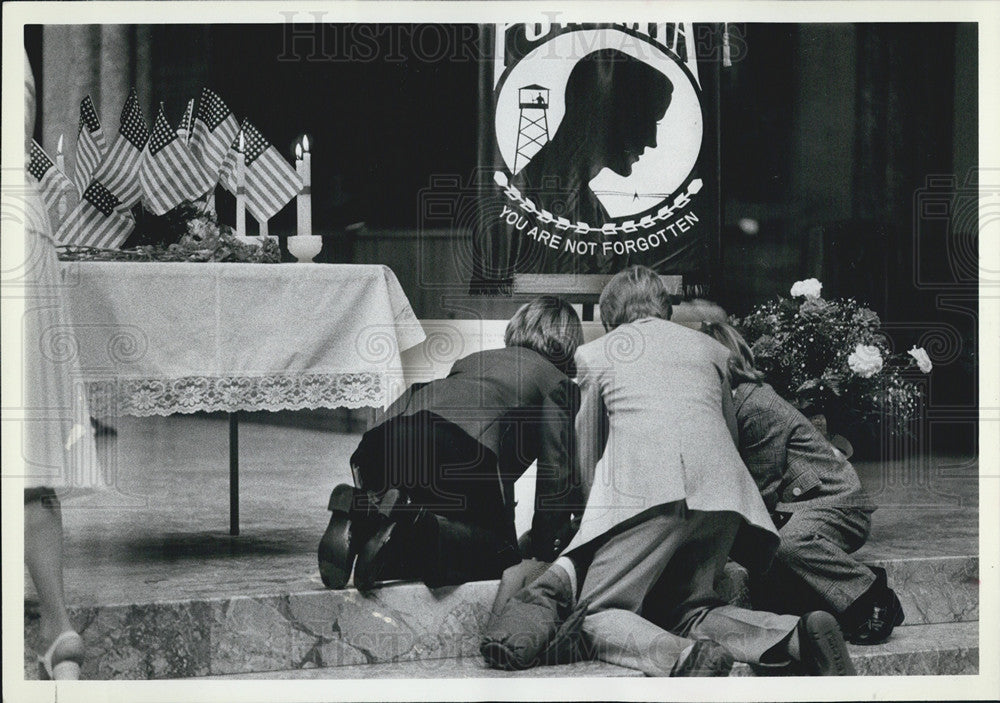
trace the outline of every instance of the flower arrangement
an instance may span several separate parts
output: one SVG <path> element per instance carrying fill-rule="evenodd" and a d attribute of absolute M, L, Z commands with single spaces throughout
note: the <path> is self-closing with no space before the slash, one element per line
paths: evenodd
<path fill-rule="evenodd" d="M 59 247 L 59 259 L 73 261 L 140 261 L 274 263 L 280 262 L 280 250 L 275 237 L 262 238 L 262 244 L 244 242 L 236 237 L 229 226 L 219 223 L 215 213 L 205 199 L 193 202 L 184 202 L 160 217 L 147 216 L 140 218 L 145 226 L 129 239 L 139 243 L 126 249 L 118 249 L 65 245 Z"/>
<path fill-rule="evenodd" d="M 921 392 L 916 385 L 904 377 L 903 371 L 914 366 L 924 373 L 931 372 L 932 364 L 925 350 L 915 347 L 905 354 L 892 354 L 877 314 L 853 299 L 825 300 L 820 296 L 822 285 L 816 278 L 794 283 L 788 299 L 782 297 L 757 306 L 748 316 L 731 318 L 730 322 L 741 331 L 754 353 L 756 363 L 776 392 L 808 415 L 823 414 L 834 424 L 843 429 L 885 421 L 891 433 L 907 432 L 909 424 L 917 415 Z"/>

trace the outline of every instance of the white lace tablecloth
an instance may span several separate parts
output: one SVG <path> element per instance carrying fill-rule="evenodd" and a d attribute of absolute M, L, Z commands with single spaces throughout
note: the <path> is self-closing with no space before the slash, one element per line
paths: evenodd
<path fill-rule="evenodd" d="M 78 354 L 93 414 L 100 416 L 130 415 L 143 416 L 191 412 L 385 406 L 405 387 L 399 352 L 422 342 L 426 336 L 392 270 L 380 265 L 63 262 L 62 269 L 73 330 L 51 330 L 45 352 L 59 356 Z"/>

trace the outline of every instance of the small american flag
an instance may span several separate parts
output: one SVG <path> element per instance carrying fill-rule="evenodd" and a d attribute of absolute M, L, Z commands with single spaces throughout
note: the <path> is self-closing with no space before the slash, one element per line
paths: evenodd
<path fill-rule="evenodd" d="M 199 198 L 214 187 L 215 179 L 191 152 L 187 144 L 169 124 L 161 103 L 140 169 L 139 178 L 144 198 L 151 212 L 160 216 L 182 202 Z"/>
<path fill-rule="evenodd" d="M 72 210 L 56 233 L 56 238 L 61 244 L 114 248 L 119 246 L 128 236 L 136 224 L 130 212 L 119 212 L 122 202 L 114 194 L 99 181 L 92 181 L 84 192 L 80 203 Z"/>
<path fill-rule="evenodd" d="M 119 132 L 111 148 L 92 176 L 91 181 L 100 181 L 105 188 L 116 195 L 123 209 L 131 208 L 140 199 L 142 191 L 138 176 L 144 148 L 148 137 L 148 130 L 142 117 L 136 93 L 133 88 L 122 110 Z"/>
<path fill-rule="evenodd" d="M 91 97 L 87 95 L 81 103 L 80 110 L 80 119 L 76 151 L 76 165 L 73 179 L 79 193 L 83 192 L 96 168 L 107 151 L 107 145 L 101 124 Z"/>
<path fill-rule="evenodd" d="M 192 97 L 188 102 L 185 111 L 177 128 L 178 136 L 182 137 L 185 142 L 190 142 L 191 135 L 191 131 L 193 127 L 194 109 L 195 100 Z"/>
<path fill-rule="evenodd" d="M 64 173 L 60 170 L 37 142 L 32 141 L 27 171 L 38 182 L 42 197 L 48 211 L 51 222 L 57 226 L 63 219 L 68 211 L 77 205 L 79 196 L 75 186 Z M 62 200 L 62 208 L 59 207 Z"/>
<path fill-rule="evenodd" d="M 297 172 L 280 154 L 277 150 L 247 119 L 240 128 L 245 140 L 245 187 L 247 208 L 258 222 L 265 222 L 272 217 L 300 192 L 303 184 Z M 238 137 L 234 141 L 223 165 L 220 182 L 230 193 L 236 194 L 236 179 L 235 175 L 238 147 Z"/>
<path fill-rule="evenodd" d="M 217 177 L 222 167 L 224 159 L 239 130 L 238 121 L 224 102 L 214 91 L 206 87 L 202 90 L 195 115 L 190 142 L 193 152 L 202 162 L 205 167 L 213 176 Z"/>

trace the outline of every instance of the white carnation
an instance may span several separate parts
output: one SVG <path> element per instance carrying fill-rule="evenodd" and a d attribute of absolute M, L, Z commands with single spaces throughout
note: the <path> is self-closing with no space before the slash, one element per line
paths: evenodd
<path fill-rule="evenodd" d="M 868 378 L 879 372 L 882 368 L 883 362 L 881 355 L 877 347 L 868 345 L 858 344 L 853 353 L 848 356 L 848 364 L 851 370 L 858 375 L 864 378 Z"/>
<path fill-rule="evenodd" d="M 922 348 L 914 347 L 907 353 L 914 358 L 918 366 L 923 373 L 928 373 L 932 370 L 933 365 L 926 351 Z"/>
<path fill-rule="evenodd" d="M 819 297 L 821 293 L 822 283 L 815 278 L 812 278 L 801 281 L 794 282 L 790 292 L 792 297 L 806 296 L 807 297 Z"/>

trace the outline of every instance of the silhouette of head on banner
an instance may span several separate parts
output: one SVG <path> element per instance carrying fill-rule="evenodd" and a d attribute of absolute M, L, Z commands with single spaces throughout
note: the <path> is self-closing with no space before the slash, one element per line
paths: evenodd
<path fill-rule="evenodd" d="M 622 176 L 628 176 L 645 150 L 656 146 L 657 123 L 665 115 L 674 87 L 668 77 L 648 63 L 614 49 L 603 49 L 589 54 L 579 60 L 570 73 L 565 90 L 565 114 L 556 132 L 514 179 L 515 185 L 541 208 L 568 219 L 601 225 L 610 219 L 604 207 L 590 189 L 589 183 L 604 167 Z"/>

